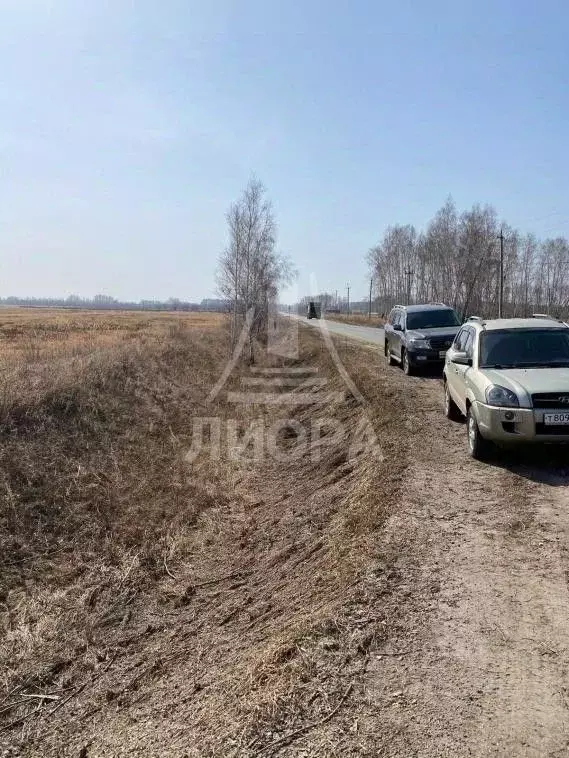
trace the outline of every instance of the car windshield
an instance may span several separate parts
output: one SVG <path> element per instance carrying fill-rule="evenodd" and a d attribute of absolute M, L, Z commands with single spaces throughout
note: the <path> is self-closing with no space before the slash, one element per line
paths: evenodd
<path fill-rule="evenodd" d="M 407 317 L 407 329 L 411 330 L 431 328 L 454 327 L 460 325 L 460 321 L 458 316 L 454 310 L 450 309 L 435 309 L 415 312 L 408 312 Z"/>
<path fill-rule="evenodd" d="M 482 334 L 480 340 L 480 360 L 479 364 L 481 368 L 533 368 L 569 366 L 569 329 L 521 329 L 519 330 L 503 330 L 489 331 Z"/>

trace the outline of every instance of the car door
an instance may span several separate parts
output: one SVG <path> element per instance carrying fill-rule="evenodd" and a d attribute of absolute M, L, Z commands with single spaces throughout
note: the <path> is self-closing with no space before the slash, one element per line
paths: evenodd
<path fill-rule="evenodd" d="M 463 352 L 465 347 L 468 336 L 467 327 L 462 327 L 457 334 L 447 354 L 446 377 L 449 392 L 452 398 L 462 411 L 462 407 L 459 400 L 460 391 L 459 390 L 459 375 L 457 370 L 459 366 L 452 361 L 453 356 L 458 352 Z"/>
<path fill-rule="evenodd" d="M 394 328 L 393 335 L 393 339 L 391 351 L 394 356 L 400 361 L 401 359 L 401 350 L 405 324 L 405 314 L 401 311 L 396 311 L 393 324 Z"/>
<path fill-rule="evenodd" d="M 392 309 L 389 314 L 384 326 L 384 337 L 386 348 L 390 350 L 393 340 L 393 321 L 395 313 L 395 309 Z"/>
<path fill-rule="evenodd" d="M 390 314 L 388 321 L 385 327 L 385 339 L 387 340 L 389 352 L 393 355 L 397 355 L 397 345 L 399 334 L 395 329 L 395 325 L 399 323 L 399 317 L 400 313 L 398 309 L 393 309 Z"/>
<path fill-rule="evenodd" d="M 449 368 L 447 375 L 447 380 L 449 383 L 449 390 L 453 399 L 463 414 L 466 414 L 466 384 L 465 375 L 471 366 L 452 362 L 452 356 L 458 352 L 464 353 L 472 360 L 474 339 L 475 333 L 473 327 L 465 326 L 459 332 L 451 348 Z"/>
<path fill-rule="evenodd" d="M 466 415 L 466 400 L 467 388 L 466 373 L 470 370 L 471 366 L 460 364 L 456 364 L 457 388 L 457 397 L 456 402 L 461 411 Z M 475 334 L 473 327 L 465 327 L 466 339 L 463 347 L 463 351 L 472 362 L 473 356 L 473 349 Z"/>

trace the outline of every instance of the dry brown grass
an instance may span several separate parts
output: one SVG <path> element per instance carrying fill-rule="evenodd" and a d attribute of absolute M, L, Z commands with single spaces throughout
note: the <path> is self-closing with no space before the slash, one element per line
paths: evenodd
<path fill-rule="evenodd" d="M 400 447 L 389 477 L 383 477 L 382 464 L 365 453 L 347 461 L 343 443 L 326 448 L 318 462 L 309 457 L 287 462 L 211 459 L 207 453 L 188 466 L 184 457 L 191 444 L 193 416 L 234 416 L 221 395 L 214 408 L 204 402 L 228 355 L 227 336 L 223 320 L 193 326 L 191 318 L 159 315 L 142 322 L 118 317 L 108 330 L 116 336 L 76 354 L 77 336 L 68 328 L 70 352 L 60 361 L 29 360 L 13 366 L 17 390 L 5 395 L 1 420 L 0 598 L 3 628 L 0 638 L 0 682 L 6 695 L 0 706 L 7 744 L 29 755 L 60 755 L 63 744 L 72 756 L 93 742 L 93 755 L 130 750 L 139 755 L 250 756 L 291 749 L 309 732 L 316 755 L 363 755 L 375 745 L 373 732 L 347 741 L 356 711 L 366 713 L 362 684 L 370 649 L 384 638 L 396 614 L 377 604 L 386 583 L 371 570 L 378 562 L 378 535 L 396 497 L 407 454 Z M 382 390 L 370 354 L 345 345 L 341 350 L 350 371 L 372 403 L 367 411 L 388 453 L 398 428 L 397 398 Z M 303 331 L 301 365 L 317 365 L 337 390 L 343 389 L 329 356 L 311 330 Z M 330 412 L 350 430 L 362 416 L 362 409 L 347 394 L 331 409 L 298 408 L 294 415 L 303 424 Z M 240 421 L 246 426 L 256 412 L 243 408 Z M 55 701 L 27 698 L 38 693 L 61 699 Z M 274 420 L 276 410 L 267 410 L 265 421 Z"/>
<path fill-rule="evenodd" d="M 344 314 L 326 313 L 324 317 L 328 320 L 338 321 L 343 323 L 363 326 L 382 327 L 386 320 L 380 316 L 374 315 L 370 318 L 367 314 L 349 314 L 351 315 Z"/>
<path fill-rule="evenodd" d="M 0 357 L 3 363 L 35 362 L 41 358 L 48 361 L 59 356 L 68 357 L 77 353 L 82 354 L 98 346 L 108 346 L 144 333 L 157 334 L 172 324 L 186 324 L 193 327 L 209 327 L 219 324 L 223 319 L 222 314 L 193 312 L 189 313 L 114 311 L 85 311 L 51 308 L 7 308 L 0 308 Z"/>
<path fill-rule="evenodd" d="M 12 342 L 12 358 L 20 352 L 20 359 L 3 366 L 0 414 L 1 455 L 0 566 L 0 597 L 4 610 L 4 634 L 0 644 L 1 678 L 8 689 L 15 675 L 29 677 L 26 662 L 36 666 L 44 659 L 59 658 L 65 649 L 89 635 L 93 624 L 86 609 L 95 605 L 94 596 L 83 604 L 80 593 L 110 594 L 127 576 L 142 586 L 148 583 L 151 568 L 178 514 L 165 511 L 197 488 L 176 467 L 177 442 L 171 429 L 177 415 L 176 398 L 198 400 L 206 389 L 213 366 L 224 360 L 227 350 L 219 331 L 219 319 L 176 316 L 65 314 L 52 312 L 42 320 L 27 314 L 20 321 L 14 316 L 3 330 Z M 183 543 L 183 530 L 174 529 L 178 547 Z M 185 380 L 183 388 L 174 382 Z"/>

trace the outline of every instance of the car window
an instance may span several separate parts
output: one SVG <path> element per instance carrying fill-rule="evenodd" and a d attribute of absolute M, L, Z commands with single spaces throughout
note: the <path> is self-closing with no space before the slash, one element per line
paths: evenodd
<path fill-rule="evenodd" d="M 392 324 L 395 326 L 401 323 L 402 319 L 402 315 L 400 311 L 394 311 Z"/>
<path fill-rule="evenodd" d="M 394 321 L 394 319 L 395 311 L 392 309 L 389 314 L 387 321 L 387 322 L 389 325 L 393 325 Z"/>
<path fill-rule="evenodd" d="M 468 336 L 468 332 L 466 328 L 462 328 L 457 334 L 453 343 L 452 348 L 457 351 L 463 352 L 465 347 Z"/>
<path fill-rule="evenodd" d="M 464 351 L 468 357 L 472 359 L 473 357 L 474 334 L 474 330 L 470 328 L 464 330 L 467 334 L 464 349 Z"/>
<path fill-rule="evenodd" d="M 485 332 L 481 335 L 480 358 L 480 368 L 499 367 L 542 367 L 569 366 L 569 329 L 512 329 L 510 330 L 494 330 Z"/>
<path fill-rule="evenodd" d="M 411 330 L 416 329 L 434 328 L 453 327 L 460 326 L 460 320 L 455 311 L 449 308 L 434 308 L 431 310 L 427 309 L 425 310 L 408 313 L 407 318 L 407 329 Z"/>

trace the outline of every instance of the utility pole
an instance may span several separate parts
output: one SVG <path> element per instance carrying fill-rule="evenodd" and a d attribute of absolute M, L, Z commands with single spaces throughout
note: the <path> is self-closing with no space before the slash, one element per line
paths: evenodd
<path fill-rule="evenodd" d="M 503 318 L 503 306 L 504 272 L 504 240 L 503 229 L 501 228 L 499 237 L 500 243 L 499 277 L 499 293 L 498 314 L 498 318 Z"/>
<path fill-rule="evenodd" d="M 373 278 L 370 279 L 369 298 L 369 307 L 368 318 L 371 319 L 372 311 L 372 292 Z"/>
<path fill-rule="evenodd" d="M 347 313 L 349 316 L 350 310 L 350 286 L 348 282 L 347 287 Z"/>
<path fill-rule="evenodd" d="M 407 305 L 409 305 L 411 300 L 411 284 L 414 271 L 408 269 L 405 271 L 405 275 L 407 279 Z"/>

